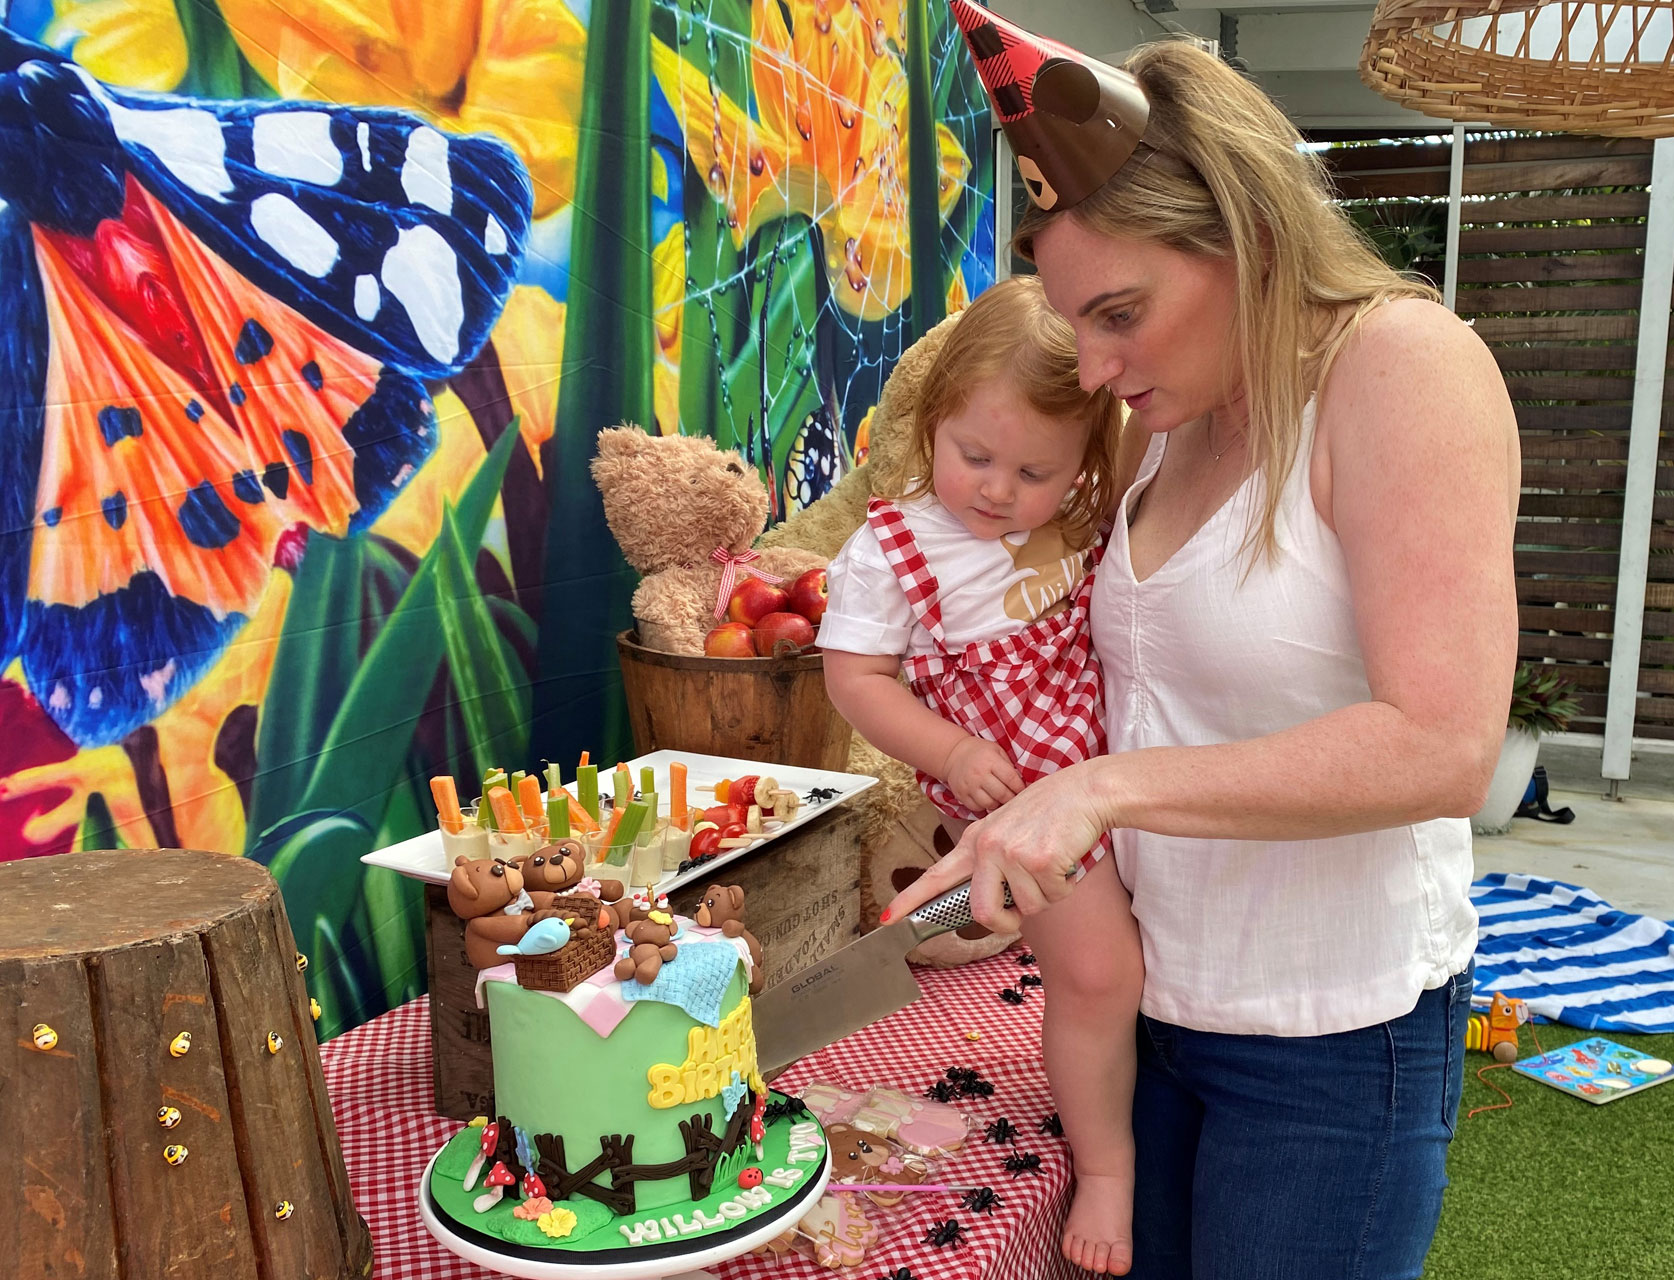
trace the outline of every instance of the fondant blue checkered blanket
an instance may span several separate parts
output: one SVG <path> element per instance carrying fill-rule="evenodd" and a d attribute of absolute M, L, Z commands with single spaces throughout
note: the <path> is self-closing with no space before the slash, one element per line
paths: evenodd
<path fill-rule="evenodd" d="M 1526 1001 L 1535 1014 L 1582 1029 L 1639 1032 L 1674 1032 L 1674 927 L 1662 920 L 1618 911 L 1585 888 L 1523 875 L 1493 873 L 1474 883 L 1470 893 L 1480 915 L 1475 978 L 1475 999 L 1483 1004 L 1497 991 Z"/>

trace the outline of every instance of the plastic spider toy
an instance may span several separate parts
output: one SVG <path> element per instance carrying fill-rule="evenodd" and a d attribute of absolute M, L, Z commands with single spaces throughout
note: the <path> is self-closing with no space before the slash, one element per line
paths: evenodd
<path fill-rule="evenodd" d="M 980 1073 L 975 1069 L 955 1066 L 947 1068 L 944 1074 L 945 1078 L 952 1082 L 957 1086 L 962 1086 L 965 1082 L 980 1079 Z"/>
<path fill-rule="evenodd" d="M 1031 952 L 1026 951 L 1017 957 L 1017 963 L 1021 966 L 1031 966 L 1037 963 L 1035 955 Z"/>
<path fill-rule="evenodd" d="M 683 873 L 696 867 L 700 866 L 718 856 L 718 853 L 707 853 L 683 860 L 679 865 L 678 871 Z"/>
<path fill-rule="evenodd" d="M 969 1210 L 986 1214 L 991 1213 L 994 1208 L 1002 1205 L 1003 1201 L 999 1194 L 989 1187 L 981 1186 L 967 1191 L 962 1199 L 963 1206 Z"/>
<path fill-rule="evenodd" d="M 1028 988 L 1038 988 L 1043 986 L 1043 978 L 1037 974 L 1024 974 L 1019 981 L 1021 987 Z"/>
<path fill-rule="evenodd" d="M 908 1268 L 902 1267 L 892 1272 L 880 1277 L 879 1280 L 916 1280 Z"/>
<path fill-rule="evenodd" d="M 1001 1143 L 1015 1143 L 1018 1130 L 1007 1118 L 1002 1117 L 985 1125 L 984 1142 Z"/>
<path fill-rule="evenodd" d="M 992 1097 L 995 1091 L 995 1086 L 990 1082 L 979 1078 L 963 1082 L 957 1088 L 961 1096 L 972 1097 Z"/>
<path fill-rule="evenodd" d="M 1058 1113 L 1055 1111 L 1042 1119 L 1037 1127 L 1037 1132 L 1059 1138 L 1063 1138 L 1063 1127 Z"/>
<path fill-rule="evenodd" d="M 834 799 L 838 792 L 837 788 L 827 787 L 812 787 L 804 798 L 805 803 L 818 804 Z"/>
<path fill-rule="evenodd" d="M 1008 1004 L 1019 1005 L 1025 1001 L 1025 996 L 1022 991 L 1010 986 L 999 991 L 999 998 Z"/>
<path fill-rule="evenodd" d="M 1006 1157 L 1004 1161 L 1004 1167 L 1014 1178 L 1025 1172 L 1039 1174 L 1042 1170 L 1040 1156 L 1034 1153 L 1017 1153 Z"/>
<path fill-rule="evenodd" d="M 946 1080 L 937 1080 L 924 1092 L 925 1097 L 941 1103 L 950 1103 L 956 1098 L 957 1094 L 954 1086 Z"/>
<path fill-rule="evenodd" d="M 944 1247 L 962 1242 L 964 1229 L 957 1220 L 949 1219 L 930 1227 L 925 1234 L 925 1241 L 938 1247 Z"/>
<path fill-rule="evenodd" d="M 766 1106 L 763 1118 L 765 1123 L 770 1124 L 781 1119 L 796 1119 L 802 1116 L 811 1114 L 800 1098 L 787 1096 L 781 1100 L 770 1101 Z"/>

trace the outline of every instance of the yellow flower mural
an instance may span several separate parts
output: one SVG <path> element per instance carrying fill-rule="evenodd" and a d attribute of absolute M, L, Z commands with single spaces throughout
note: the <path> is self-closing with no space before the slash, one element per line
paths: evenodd
<path fill-rule="evenodd" d="M 726 206 L 734 243 L 741 246 L 764 221 L 794 213 L 805 214 L 822 228 L 831 293 L 841 307 L 862 319 L 877 320 L 897 310 L 910 292 L 906 134 L 908 83 L 902 61 L 889 42 L 899 37 L 900 4 L 816 0 L 791 27 L 776 0 L 753 0 L 752 85 L 759 120 L 712 86 L 707 78 L 665 45 L 653 44 L 653 68 L 666 95 L 683 111 L 686 143 L 694 165 L 714 197 Z M 939 214 L 948 216 L 970 173 L 971 163 L 951 128 L 937 125 Z"/>
<path fill-rule="evenodd" d="M 55 6 L 55 18 L 43 35 L 47 43 L 60 47 L 73 46 L 76 60 L 98 79 L 154 91 L 170 91 L 178 86 L 188 70 L 188 49 L 174 0 L 60 0 Z"/>
<path fill-rule="evenodd" d="M 569 203 L 574 197 L 576 113 L 585 68 L 586 30 L 564 0 L 221 0 L 221 12 L 249 63 L 283 96 L 360 104 L 394 104 L 421 113 L 453 131 L 491 131 L 510 143 L 524 159 L 535 187 L 535 217 L 542 217 Z"/>

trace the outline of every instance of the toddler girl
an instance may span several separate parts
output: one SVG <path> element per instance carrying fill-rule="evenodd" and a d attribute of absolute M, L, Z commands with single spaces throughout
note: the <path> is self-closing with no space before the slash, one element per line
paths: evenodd
<path fill-rule="evenodd" d="M 1037 279 L 1017 276 L 985 290 L 957 320 L 926 375 L 915 410 L 911 479 L 895 497 L 873 497 L 866 524 L 850 538 L 828 570 L 829 597 L 819 636 L 832 703 L 873 745 L 913 767 L 953 838 L 1040 776 L 1104 751 L 1102 684 L 1086 627 L 1092 572 L 1103 549 L 1098 527 L 1114 504 L 1121 410 L 1107 389 L 1081 390 L 1072 327 L 1049 307 Z M 1133 1037 L 1142 977 L 1139 937 L 1106 838 L 1082 860 L 1083 885 L 1068 898 L 1026 918 L 1025 938 L 1039 960 L 1048 993 L 1043 1034 L 1044 1063 L 1075 1160 L 1077 1191 L 1062 1243 L 1066 1257 L 1088 1270 L 1124 1273 L 1131 1258 Z"/>

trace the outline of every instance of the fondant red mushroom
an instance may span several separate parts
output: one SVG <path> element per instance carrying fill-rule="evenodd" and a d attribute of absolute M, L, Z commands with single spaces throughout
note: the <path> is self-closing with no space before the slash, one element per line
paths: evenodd
<path fill-rule="evenodd" d="M 503 1162 L 496 1162 L 485 1181 L 486 1192 L 476 1198 L 472 1205 L 477 1213 L 485 1213 L 501 1200 L 505 1193 L 506 1188 L 516 1185 L 517 1180 Z"/>
<path fill-rule="evenodd" d="M 484 1127 L 478 1154 L 473 1158 L 467 1170 L 463 1183 L 463 1190 L 470 1191 L 474 1188 L 478 1176 L 485 1163 L 493 1154 L 498 1142 L 498 1124 L 490 1121 Z"/>
<path fill-rule="evenodd" d="M 543 1197 L 547 1194 L 543 1182 L 534 1171 L 525 1171 L 520 1188 L 523 1198 L 533 1199 Z"/>

